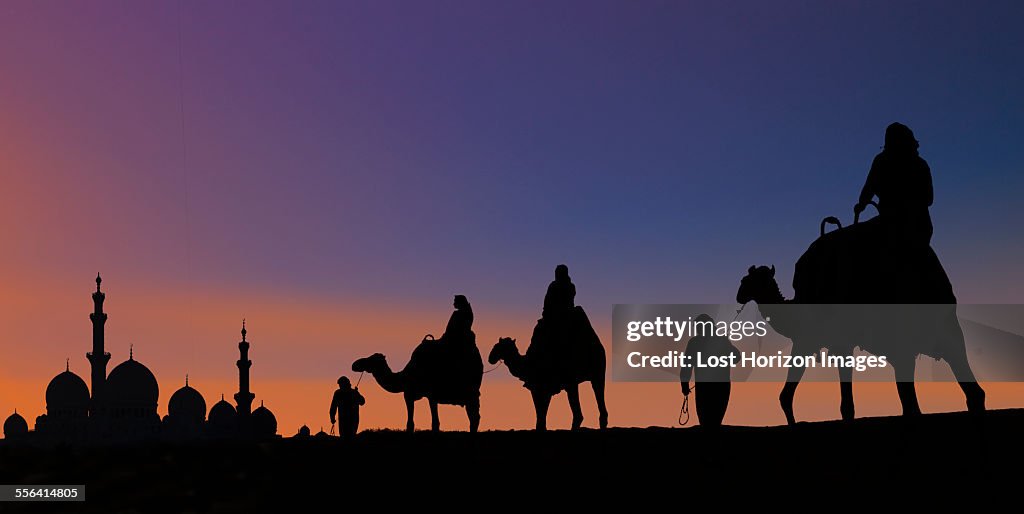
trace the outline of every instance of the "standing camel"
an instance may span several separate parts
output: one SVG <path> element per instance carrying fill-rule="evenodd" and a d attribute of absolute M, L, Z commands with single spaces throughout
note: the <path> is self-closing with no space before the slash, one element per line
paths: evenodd
<path fill-rule="evenodd" d="M 574 336 L 564 341 L 550 341 L 545 344 L 565 345 L 562 351 L 535 352 L 527 351 L 526 355 L 520 354 L 514 338 L 500 338 L 489 354 L 488 361 L 492 364 L 504 362 L 512 375 L 523 381 L 526 388 L 530 390 L 536 411 L 536 431 L 546 431 L 546 420 L 551 398 L 563 389 L 566 393 L 572 413 L 572 429 L 579 429 L 584 419 L 580 403 L 578 385 L 583 382 L 591 382 L 599 412 L 599 426 L 603 429 L 607 427 L 608 417 L 604 394 L 605 387 L 606 357 L 604 348 L 581 308 L 575 307 L 577 326 Z M 538 334 L 542 329 L 539 323 L 531 347 L 541 338 Z"/>
<path fill-rule="evenodd" d="M 430 335 L 414 349 L 408 364 L 401 371 L 395 372 L 389 366 L 384 355 L 379 353 L 357 360 L 353 363 L 352 368 L 354 372 L 369 372 L 384 390 L 393 393 L 403 393 L 407 410 L 407 421 L 406 430 L 411 433 L 414 429 L 414 418 L 415 402 L 420 399 L 428 398 L 432 419 L 431 430 L 440 431 L 438 403 L 465 406 L 470 425 L 470 432 L 477 432 L 480 420 L 480 389 L 483 372 L 483 363 L 476 345 L 434 340 Z"/>
<path fill-rule="evenodd" d="M 886 355 L 894 368 L 896 384 L 904 416 L 921 414 L 914 385 L 916 355 L 923 354 L 946 360 L 964 392 L 968 410 L 972 412 L 984 412 L 985 395 L 969 365 L 962 332 L 951 293 L 943 294 L 945 287 L 934 288 L 940 292 L 933 300 L 937 304 L 926 309 L 926 318 L 910 325 L 921 330 L 891 335 L 877 332 L 878 326 L 864 326 L 853 312 L 873 312 L 861 306 L 839 304 L 845 294 L 831 297 L 832 304 L 813 302 L 813 298 L 800 300 L 800 288 L 793 300 L 785 299 L 776 280 L 774 268 L 751 266 L 737 293 L 737 300 L 741 305 L 754 300 L 761 314 L 778 333 L 791 339 L 793 344 L 792 355 L 806 355 L 824 347 L 834 354 L 850 355 L 856 346 L 877 355 Z M 787 381 L 780 396 L 780 403 L 789 424 L 794 424 L 793 401 L 796 390 L 806 368 L 792 366 L 788 371 Z M 843 420 L 854 419 L 854 406 L 851 368 L 841 367 L 839 371 L 841 398 L 840 410 Z M 794 310 L 782 306 L 787 305 L 820 305 L 820 309 L 815 306 L 814 316 L 794 316 Z M 849 283 L 853 289 L 864 289 L 865 277 L 858 281 L 855 272 L 848 272 L 855 277 Z M 863 291 L 854 292 L 860 303 L 867 303 Z M 933 263 L 927 266 L 933 273 L 938 262 L 936 257 Z M 801 283 L 794 277 L 794 285 Z M 802 266 L 798 263 L 798 275 Z"/>

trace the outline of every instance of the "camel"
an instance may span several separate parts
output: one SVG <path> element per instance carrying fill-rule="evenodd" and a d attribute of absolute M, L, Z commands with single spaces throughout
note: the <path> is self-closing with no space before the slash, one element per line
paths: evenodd
<path fill-rule="evenodd" d="M 399 372 L 392 371 L 383 354 L 377 353 L 355 361 L 351 368 L 356 372 L 369 372 L 384 390 L 391 393 L 403 393 L 407 409 L 407 432 L 415 431 L 414 416 L 415 402 L 425 397 L 429 402 L 432 419 L 431 430 L 440 431 L 438 404 L 446 404 L 464 406 L 470 423 L 470 432 L 477 432 L 480 420 L 480 389 L 483 372 L 483 363 L 475 343 L 459 343 L 433 339 L 429 334 L 414 350 L 408 364 Z"/>
<path fill-rule="evenodd" d="M 566 348 L 578 350 L 565 355 L 568 362 L 559 358 L 558 352 L 549 351 L 546 356 L 543 352 L 533 351 L 543 329 L 543 321 L 538 322 L 530 348 L 525 355 L 521 355 L 514 339 L 505 337 L 499 339 L 490 352 L 488 360 L 492 365 L 503 361 L 511 374 L 524 382 L 524 387 L 530 390 L 536 411 L 536 431 L 545 431 L 547 414 L 551 398 L 563 389 L 566 393 L 572 414 L 572 430 L 580 429 L 584 419 L 580 403 L 578 385 L 583 382 L 590 382 L 594 392 L 599 412 L 599 425 L 601 429 L 607 428 L 608 416 L 604 395 L 606 366 L 606 357 L 604 348 L 581 308 L 577 307 L 576 312 L 583 336 L 574 341 L 550 341 L 546 344 L 575 344 Z"/>
<path fill-rule="evenodd" d="M 925 331 L 916 333 L 907 332 L 889 336 L 881 335 L 861 325 L 853 312 L 863 312 L 864 306 L 832 305 L 814 301 L 815 295 L 801 297 L 799 288 L 794 299 L 785 299 L 775 278 L 775 267 L 751 266 L 741 282 L 736 299 L 742 305 L 754 300 L 761 314 L 777 332 L 791 340 L 793 344 L 792 355 L 809 354 L 822 347 L 837 355 L 850 355 L 856 346 L 877 355 L 887 355 L 895 371 L 895 378 L 904 416 L 921 415 L 914 385 L 916 357 L 921 354 L 943 359 L 949 364 L 965 395 L 968 411 L 984 412 L 985 395 L 969 365 L 962 332 L 956 313 L 956 304 L 948 304 L 951 295 L 939 294 L 935 305 L 926 308 L 927 318 L 911 326 Z M 792 401 L 805 368 L 791 367 L 788 371 L 787 381 L 780 395 L 780 403 L 789 425 L 795 424 Z M 840 411 L 843 420 L 853 420 L 855 412 L 853 397 L 851 368 L 839 368 L 841 398 Z M 795 320 L 794 311 L 781 306 L 822 304 L 813 317 L 805 315 Z M 922 267 L 938 286 L 932 290 L 945 291 L 941 278 L 933 273 L 941 267 L 936 259 Z M 859 303 L 867 303 L 864 291 L 866 282 L 860 282 L 862 290 L 847 294 L 835 294 L 829 299 L 839 305 L 844 298 L 859 297 Z M 855 285 L 860 281 L 871 280 L 862 272 L 849 271 L 848 284 Z M 886 299 L 894 296 L 880 295 L 881 300 L 872 303 L 898 303 Z M 798 263 L 797 272 L 805 271 L 812 263 Z M 794 276 L 794 286 L 799 287 L 799 277 Z"/>

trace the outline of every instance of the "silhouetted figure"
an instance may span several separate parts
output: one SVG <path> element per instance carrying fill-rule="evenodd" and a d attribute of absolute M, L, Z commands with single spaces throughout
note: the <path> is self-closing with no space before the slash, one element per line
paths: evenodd
<path fill-rule="evenodd" d="M 882 272 L 888 282 L 901 284 L 910 289 L 919 289 L 926 283 L 917 271 L 930 242 L 933 229 L 928 209 L 933 201 L 933 190 L 930 170 L 927 164 L 918 154 L 918 142 L 909 128 L 899 123 L 893 123 L 886 129 L 884 150 L 875 157 L 854 211 L 858 216 L 876 196 L 878 209 L 877 230 L 872 245 L 876 251 L 883 252 L 889 256 L 889 265 Z"/>
<path fill-rule="evenodd" d="M 575 305 L 574 301 L 576 293 L 576 289 L 570 278 L 568 267 L 564 264 L 559 264 L 555 270 L 555 280 L 549 284 L 544 300 L 542 316 L 547 319 L 563 319 L 568 317 Z"/>
<path fill-rule="evenodd" d="M 699 390 L 696 394 L 696 412 L 700 425 L 709 428 L 720 427 L 726 413 L 731 391 L 731 367 L 698 368 L 692 367 L 680 367 L 680 382 L 683 395 L 688 396 L 691 391 L 690 384 L 691 374 Z M 689 356 L 691 363 L 697 363 L 697 354 L 700 353 L 704 361 L 710 356 L 725 357 L 732 355 L 739 355 L 739 352 L 727 337 L 713 335 L 714 320 L 708 314 L 701 314 L 692 321 L 701 326 L 708 323 L 710 333 L 696 336 L 689 340 L 684 354 Z"/>
<path fill-rule="evenodd" d="M 524 382 L 524 387 L 530 390 L 536 411 L 536 430 L 546 431 L 546 419 L 551 397 L 565 389 L 572 414 L 572 429 L 581 428 L 583 417 L 579 396 L 578 385 L 583 382 L 591 382 L 599 412 L 599 428 L 606 428 L 608 424 L 608 413 L 605 402 L 605 387 L 606 357 L 603 345 L 593 328 L 580 333 L 581 339 L 571 346 L 575 352 L 573 360 L 555 365 L 539 362 L 543 355 L 531 351 L 536 341 L 535 337 L 525 355 L 521 354 L 514 339 L 505 337 L 499 339 L 490 352 L 488 360 L 492 365 L 502 361 L 508 368 L 510 373 Z M 582 323 L 590 327 L 589 321 L 581 308 L 577 307 L 578 314 L 586 320 Z"/>
<path fill-rule="evenodd" d="M 470 343 L 475 344 L 475 336 L 472 331 L 474 316 L 472 308 L 465 295 L 455 295 L 453 303 L 454 310 L 450 317 L 443 335 L 442 336 L 442 341 L 460 343 Z"/>
<path fill-rule="evenodd" d="M 901 302 L 902 287 L 886 287 L 876 279 L 879 267 L 888 265 L 885 254 L 878 256 L 864 249 L 862 255 L 862 265 L 843 268 L 823 258 L 828 252 L 817 253 L 811 252 L 824 238 L 817 240 L 798 262 L 793 280 L 795 299 L 785 299 L 775 278 L 775 267 L 751 266 L 741 282 L 736 298 L 738 303 L 756 302 L 760 313 L 778 333 L 793 341 L 791 355 L 809 355 L 824 347 L 832 354 L 843 356 L 851 355 L 855 346 L 875 355 L 886 355 L 894 370 L 897 389 L 905 416 L 921 414 L 914 386 L 915 367 L 918 355 L 926 355 L 947 361 L 965 395 L 968 411 L 982 413 L 985 409 L 985 393 L 977 381 L 968 360 L 963 333 L 956 314 L 956 300 L 946 275 L 932 251 L 931 263 L 924 266 L 931 296 L 925 303 L 938 304 L 931 319 L 913 322 L 918 328 L 913 337 L 890 336 L 864 320 L 843 311 L 856 307 L 845 304 L 892 304 Z M 780 403 L 789 424 L 795 424 L 793 397 L 806 368 L 794 366 L 788 369 L 787 381 L 780 396 Z M 838 370 L 841 390 L 840 410 L 843 420 L 853 420 L 855 411 L 852 384 L 852 368 L 841 366 Z M 794 320 L 794 310 L 777 307 L 788 304 L 823 304 L 823 313 L 832 316 L 827 322 L 809 323 L 806 315 Z M 832 232 L 828 236 L 854 230 L 855 226 Z M 834 273 L 843 276 L 843 281 L 828 280 Z M 853 284 L 846 289 L 835 290 L 837 284 Z"/>
<path fill-rule="evenodd" d="M 552 388 L 556 393 L 571 384 L 579 383 L 569 377 L 562 369 L 571 365 L 573 354 L 580 349 L 572 347 L 575 339 L 575 331 L 583 328 L 578 326 L 578 317 L 574 311 L 576 289 L 570 278 L 567 265 L 561 264 L 555 267 L 555 278 L 549 285 L 545 294 L 541 318 L 537 323 L 527 354 L 531 357 L 533 376 L 559 380 L 550 384 L 530 383 L 526 387 L 541 388 Z"/>
<path fill-rule="evenodd" d="M 466 296 L 456 295 L 454 302 L 455 311 L 450 317 L 444 336 L 437 341 L 429 333 L 414 350 L 408 364 L 399 372 L 392 371 L 383 354 L 377 353 L 355 361 L 351 368 L 356 372 L 370 372 L 383 389 L 392 393 L 404 393 L 407 410 L 407 431 L 413 431 L 415 402 L 425 396 L 429 400 L 432 418 L 432 430 L 439 431 L 438 404 L 464 405 L 469 419 L 471 433 L 477 431 L 480 418 L 480 386 L 482 382 L 483 364 L 472 330 L 473 313 Z"/>
<path fill-rule="evenodd" d="M 347 377 L 343 376 L 337 380 L 338 387 L 333 396 L 330 408 L 330 419 L 332 424 L 336 423 L 336 420 L 340 421 L 339 434 L 342 438 L 350 438 L 355 436 L 358 430 L 359 420 L 359 407 L 365 404 L 365 398 L 359 393 L 358 388 L 353 388 L 350 381 Z"/>
<path fill-rule="evenodd" d="M 578 396 L 578 386 L 581 382 L 590 381 L 595 391 L 599 408 L 599 423 L 601 428 L 607 427 L 607 411 L 604 404 L 604 378 L 606 359 L 603 346 L 583 308 L 575 305 L 575 287 L 570 278 L 567 265 L 561 264 L 555 268 L 555 280 L 550 283 L 545 294 L 542 317 L 538 320 L 525 355 L 520 355 L 513 339 L 502 337 L 489 354 L 489 361 L 493 364 L 504 360 L 513 375 L 521 379 L 532 394 L 537 414 L 537 430 L 545 430 L 547 410 L 552 396 L 565 389 L 573 413 L 572 428 L 580 428 L 583 418 Z"/>
<path fill-rule="evenodd" d="M 893 368 L 904 415 L 921 414 L 913 383 L 916 357 L 924 354 L 948 362 L 965 395 L 968 411 L 985 411 L 985 393 L 978 384 L 969 364 L 955 305 L 957 301 L 949 278 L 930 244 L 932 225 L 928 210 L 934 199 L 929 165 L 918 155 L 918 142 L 909 128 L 899 123 L 887 126 L 884 150 L 876 156 L 856 206 L 854 223 L 844 229 L 835 217 L 822 221 L 822 234 L 797 261 L 793 278 L 794 299 L 784 298 L 775 279 L 775 268 L 751 266 L 737 293 L 737 302 L 756 301 L 761 313 L 778 333 L 792 339 L 792 355 L 807 355 L 823 347 L 840 357 L 851 355 L 856 346 L 876 355 L 886 355 Z M 887 336 L 885 330 L 858 332 L 792 319 L 792 315 L 775 307 L 781 304 L 857 305 L 882 304 L 939 304 L 949 308 L 936 307 L 920 333 L 911 338 Z M 796 388 L 804 372 L 803 368 L 791 367 L 780 400 L 788 422 L 795 423 L 792 405 Z M 851 368 L 839 368 L 841 395 L 840 412 L 846 421 L 854 418 Z M 876 196 L 879 215 L 863 223 L 858 222 L 859 215 Z M 852 307 L 843 307 L 816 317 L 843 321 Z M 823 227 L 830 221 L 841 227 L 827 234 Z M 862 320 L 851 320 L 850 326 L 863 327 Z"/>
<path fill-rule="evenodd" d="M 918 154 L 919 144 L 910 128 L 900 123 L 892 123 L 886 129 L 884 150 L 875 157 L 855 209 L 858 214 L 877 196 L 878 211 L 890 234 L 889 241 L 896 244 L 904 243 L 919 246 L 928 246 L 932 233 L 932 226 L 928 208 L 933 204 L 933 190 L 931 173 L 928 165 Z"/>

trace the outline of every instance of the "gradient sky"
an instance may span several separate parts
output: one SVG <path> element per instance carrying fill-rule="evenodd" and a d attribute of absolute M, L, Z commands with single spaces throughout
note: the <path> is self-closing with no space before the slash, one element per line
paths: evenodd
<path fill-rule="evenodd" d="M 41 412 L 44 385 L 70 356 L 72 369 L 87 377 L 91 279 L 102 270 L 108 295 L 108 348 L 119 363 L 131 345 L 162 382 L 160 410 L 188 372 L 210 402 L 231 392 L 240 318 L 249 318 L 255 393 L 276 401 L 283 432 L 322 422 L 335 378 L 357 357 L 381 349 L 400 367 L 423 333 L 442 331 L 453 293 L 467 294 L 475 307 L 477 338 L 485 352 L 500 334 L 527 340 L 555 264 L 569 263 L 579 296 L 607 340 L 613 303 L 723 303 L 732 301 L 739 279 L 750 264 L 776 264 L 787 294 L 793 264 L 816 235 L 821 217 L 850 213 L 887 124 L 898 119 L 914 128 L 935 180 L 934 245 L 963 303 L 1022 302 L 1024 139 L 1024 7 L 1018 2 L 688 2 L 47 2 L 0 2 L 0 330 L 1 411 Z M 674 386 L 610 386 L 614 424 L 670 423 L 677 405 Z M 501 369 L 484 380 L 484 428 L 532 425 L 529 397 Z M 364 381 L 370 402 L 362 419 L 371 426 L 401 426 L 401 402 Z M 761 386 L 771 404 L 730 414 L 734 422 L 779 423 L 775 386 Z M 643 414 L 615 416 L 638 394 L 662 399 Z M 509 408 L 486 411 L 489 395 Z M 880 404 L 897 411 L 894 393 Z"/>

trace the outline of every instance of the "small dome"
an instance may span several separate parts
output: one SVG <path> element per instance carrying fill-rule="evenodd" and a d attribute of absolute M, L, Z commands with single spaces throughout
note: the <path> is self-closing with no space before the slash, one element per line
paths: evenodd
<path fill-rule="evenodd" d="M 145 366 L 132 358 L 113 368 L 108 377 L 106 388 L 109 405 L 115 408 L 139 408 L 156 410 L 159 394 L 158 382 L 152 372 Z"/>
<path fill-rule="evenodd" d="M 26 420 L 16 412 L 9 416 L 3 425 L 4 437 L 7 439 L 17 438 L 25 435 L 28 431 L 28 426 Z"/>
<path fill-rule="evenodd" d="M 277 421 L 275 416 L 270 410 L 263 406 L 261 401 L 261 406 L 252 412 L 252 420 L 253 434 L 261 436 L 274 436 L 277 432 Z"/>
<path fill-rule="evenodd" d="M 187 384 L 175 392 L 171 397 L 168 404 L 168 416 L 173 420 L 178 421 L 178 420 L 198 423 L 202 423 L 206 418 L 206 402 L 202 395 L 195 389 L 191 387 Z"/>
<path fill-rule="evenodd" d="M 47 409 L 51 411 L 78 410 L 84 411 L 88 409 L 90 398 L 89 390 L 85 382 L 79 376 L 67 370 L 52 379 L 48 385 L 45 394 Z"/>
<path fill-rule="evenodd" d="M 305 425 L 304 425 L 297 431 L 297 436 L 302 437 L 310 437 L 311 435 L 311 431 L 309 427 Z"/>
<path fill-rule="evenodd" d="M 235 408 L 222 398 L 210 410 L 208 418 L 211 425 L 219 427 L 225 427 L 233 425 L 236 421 L 237 415 Z"/>

